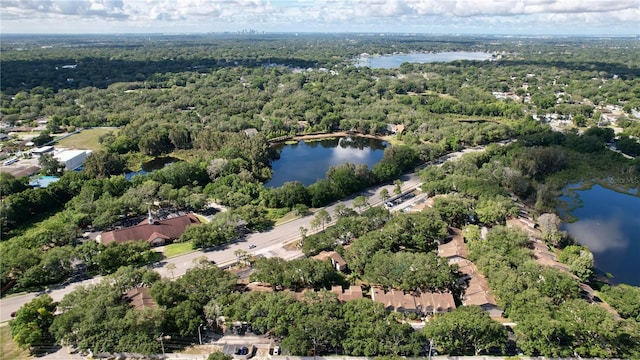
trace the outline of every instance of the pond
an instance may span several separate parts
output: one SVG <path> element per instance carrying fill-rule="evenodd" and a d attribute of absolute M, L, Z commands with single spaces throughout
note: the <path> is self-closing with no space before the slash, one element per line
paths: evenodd
<path fill-rule="evenodd" d="M 360 164 L 366 164 L 371 169 L 377 162 L 381 160 L 387 143 L 377 139 L 354 137 L 343 137 L 310 141 L 308 142 L 300 141 L 295 144 L 279 144 L 275 146 L 280 153 L 280 157 L 271 164 L 273 172 L 272 179 L 266 183 L 266 187 L 278 187 L 289 181 L 299 181 L 306 186 L 324 178 L 330 167 L 345 163 Z"/>
<path fill-rule="evenodd" d="M 141 165 L 141 170 L 135 172 L 125 173 L 125 179 L 130 180 L 136 175 L 144 175 L 146 174 L 162 168 L 173 163 L 177 162 L 182 160 L 169 156 L 160 156 L 162 157 L 157 157 L 150 161 L 146 162 Z"/>
<path fill-rule="evenodd" d="M 594 256 L 596 269 L 613 275 L 612 283 L 623 283 L 640 286 L 640 197 L 614 191 L 599 185 L 595 185 L 587 189 L 571 186 L 565 190 L 565 195 L 561 199 L 569 208 L 560 210 L 561 216 L 565 218 L 569 215 L 578 219 L 574 222 L 564 224 L 563 229 L 573 236 L 580 244 L 585 245 L 591 250 Z"/>
<path fill-rule="evenodd" d="M 356 59 L 355 64 L 357 66 L 375 68 L 382 68 L 387 69 L 399 67 L 404 62 L 413 63 L 448 62 L 459 60 L 480 60 L 480 61 L 492 59 L 493 55 L 489 53 L 481 52 L 454 51 L 456 52 L 424 53 L 394 54 L 390 55 L 374 56 L 361 56 Z"/>

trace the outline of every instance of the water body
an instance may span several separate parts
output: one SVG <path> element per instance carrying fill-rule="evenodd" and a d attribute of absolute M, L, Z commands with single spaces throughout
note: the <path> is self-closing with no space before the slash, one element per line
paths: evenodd
<path fill-rule="evenodd" d="M 366 164 L 370 169 L 381 160 L 387 143 L 381 140 L 364 138 L 350 138 L 346 137 L 307 142 L 301 141 L 293 145 L 281 144 L 276 146 L 280 153 L 280 158 L 272 162 L 273 175 L 271 180 L 266 183 L 266 187 L 278 187 L 289 181 L 299 181 L 306 186 L 315 182 L 319 179 L 324 179 L 326 174 L 330 167 L 346 163 L 359 164 Z"/>
<path fill-rule="evenodd" d="M 590 189 L 576 189 L 576 185 L 566 190 L 566 195 L 561 198 L 568 206 L 568 210 L 560 211 L 562 216 L 569 214 L 578 220 L 563 225 L 563 229 L 569 232 L 579 243 L 588 247 L 594 255 L 596 269 L 613 275 L 612 283 L 623 283 L 640 286 L 640 197 L 617 192 L 595 184 Z"/>
<path fill-rule="evenodd" d="M 150 161 L 146 162 L 141 165 L 141 170 L 135 172 L 125 173 L 125 178 L 130 181 L 135 175 L 144 175 L 146 174 L 162 168 L 176 162 L 180 161 L 182 160 L 169 156 L 161 156 L 154 159 Z"/>
<path fill-rule="evenodd" d="M 480 61 L 492 59 L 492 54 L 481 52 L 455 51 L 457 52 L 425 53 L 420 53 L 398 54 L 378 56 L 361 56 L 356 59 L 355 64 L 357 66 L 375 68 L 383 68 L 387 69 L 396 68 L 405 62 L 412 63 L 449 62 L 459 60 L 478 60 Z"/>

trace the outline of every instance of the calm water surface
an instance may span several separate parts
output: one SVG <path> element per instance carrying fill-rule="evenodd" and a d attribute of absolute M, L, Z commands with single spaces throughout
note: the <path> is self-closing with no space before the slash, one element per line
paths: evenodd
<path fill-rule="evenodd" d="M 425 53 L 395 54 L 391 55 L 360 57 L 356 59 L 356 66 L 364 66 L 372 68 L 383 68 L 387 69 L 399 67 L 403 62 L 416 63 L 443 62 L 448 62 L 458 60 L 488 60 L 492 58 L 492 54 L 481 52 L 472 52 L 461 51 L 457 52 Z"/>
<path fill-rule="evenodd" d="M 270 187 L 278 187 L 289 181 L 300 181 L 304 186 L 309 185 L 320 179 L 324 179 L 326 174 L 330 167 L 346 163 L 359 164 L 366 164 L 371 169 L 376 163 L 382 159 L 386 143 L 380 140 L 364 138 L 337 138 L 318 141 L 308 142 L 301 141 L 293 145 L 277 145 L 280 152 L 280 158 L 272 162 L 273 177 L 265 186 Z"/>
<path fill-rule="evenodd" d="M 579 220 L 563 225 L 563 229 L 567 231 L 580 243 L 589 247 L 594 255 L 596 269 L 613 275 L 612 283 L 623 283 L 640 286 L 640 197 L 621 193 L 605 188 L 599 185 L 595 185 L 589 189 L 573 190 L 569 187 L 568 195 L 560 199 L 569 203 L 568 213 Z"/>

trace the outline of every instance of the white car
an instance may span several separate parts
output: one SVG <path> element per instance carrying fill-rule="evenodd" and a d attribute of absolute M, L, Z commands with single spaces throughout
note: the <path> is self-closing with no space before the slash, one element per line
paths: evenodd
<path fill-rule="evenodd" d="M 248 246 L 249 249 L 253 249 L 257 247 L 256 246 L 255 244 L 252 244 Z"/>
<path fill-rule="evenodd" d="M 280 351 L 281 351 L 279 346 L 275 346 L 274 349 L 273 354 L 276 355 L 280 355 Z"/>

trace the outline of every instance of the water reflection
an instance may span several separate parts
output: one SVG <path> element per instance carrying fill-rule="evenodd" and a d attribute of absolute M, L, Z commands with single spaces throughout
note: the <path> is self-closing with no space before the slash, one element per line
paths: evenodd
<path fill-rule="evenodd" d="M 366 164 L 370 169 L 382 158 L 386 143 L 380 140 L 364 138 L 344 138 L 325 139 L 318 141 L 305 142 L 301 141 L 295 144 L 285 145 L 279 145 L 275 148 L 280 152 L 280 158 L 272 162 L 273 177 L 265 186 L 270 187 L 277 187 L 289 181 L 299 181 L 305 185 L 310 185 L 319 179 L 323 179 L 330 167 L 346 163 L 359 164 Z"/>
<path fill-rule="evenodd" d="M 615 283 L 625 283 L 640 286 L 640 197 L 621 193 L 605 188 L 599 185 L 595 185 L 589 189 L 569 190 L 571 197 L 563 197 L 563 201 L 567 202 L 570 208 L 566 213 L 570 214 L 578 219 L 575 223 L 563 224 L 563 229 L 567 231 L 580 243 L 589 247 L 593 253 L 596 267 L 600 271 L 610 273 L 615 277 L 611 280 Z"/>

